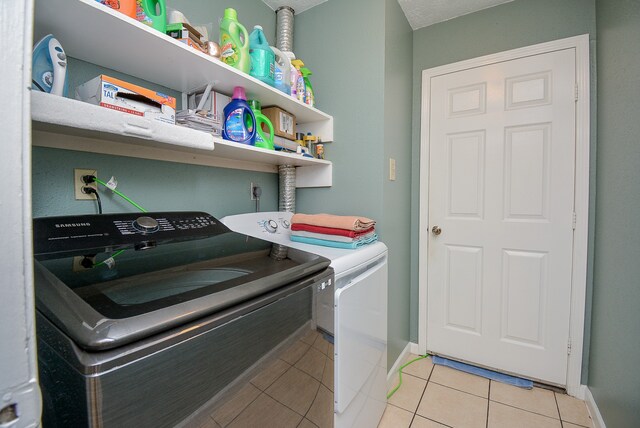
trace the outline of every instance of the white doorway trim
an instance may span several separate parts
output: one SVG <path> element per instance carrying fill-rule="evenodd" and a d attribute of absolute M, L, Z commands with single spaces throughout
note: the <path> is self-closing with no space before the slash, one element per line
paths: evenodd
<path fill-rule="evenodd" d="M 427 265 L 421 260 L 427 260 L 428 216 L 429 141 L 430 95 L 430 80 L 436 76 L 491 64 L 554 51 L 573 48 L 576 53 L 576 85 L 577 90 L 576 115 L 575 204 L 576 221 L 573 246 L 570 328 L 570 341 L 571 351 L 568 360 L 566 388 L 570 395 L 583 399 L 585 390 L 581 386 L 581 381 L 586 293 L 589 198 L 590 101 L 589 58 L 589 34 L 577 36 L 498 53 L 424 70 L 422 76 L 420 171 L 419 237 L 418 274 L 419 294 L 418 347 L 421 354 L 426 353 L 427 333 Z"/>

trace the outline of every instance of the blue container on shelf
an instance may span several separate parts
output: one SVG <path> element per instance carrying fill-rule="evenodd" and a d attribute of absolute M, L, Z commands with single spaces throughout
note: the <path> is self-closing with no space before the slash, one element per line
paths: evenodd
<path fill-rule="evenodd" d="M 256 120 L 253 112 L 247 102 L 244 88 L 237 85 L 234 89 L 232 100 L 224 109 L 224 121 L 222 135 L 224 139 L 244 144 L 254 145 L 255 141 L 256 127 Z"/>

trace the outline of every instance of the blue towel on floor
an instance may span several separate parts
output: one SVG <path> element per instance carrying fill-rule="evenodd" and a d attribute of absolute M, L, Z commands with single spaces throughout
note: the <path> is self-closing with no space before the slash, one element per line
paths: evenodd
<path fill-rule="evenodd" d="M 350 249 L 354 249 L 359 248 L 367 244 L 377 241 L 378 237 L 377 234 L 374 234 L 362 240 L 357 240 L 353 242 L 349 243 L 306 237 L 291 235 L 290 238 L 292 241 L 316 245 L 331 247 L 335 248 Z"/>
<path fill-rule="evenodd" d="M 459 362 L 436 356 L 432 356 L 432 363 L 442 365 L 468 373 L 480 376 L 507 384 L 528 389 L 533 389 L 533 382 L 530 380 L 508 375 L 482 368 Z"/>

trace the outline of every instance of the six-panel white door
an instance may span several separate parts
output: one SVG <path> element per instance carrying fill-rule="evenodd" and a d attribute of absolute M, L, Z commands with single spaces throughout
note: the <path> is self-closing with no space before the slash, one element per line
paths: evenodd
<path fill-rule="evenodd" d="M 575 49 L 567 49 L 493 64 L 430 78 L 430 118 L 429 204 L 427 348 L 431 352 L 506 372 L 560 385 L 566 385 L 567 349 L 569 332 L 574 199 L 575 125 Z M 430 231 L 434 227 L 440 227 L 440 235 Z"/>

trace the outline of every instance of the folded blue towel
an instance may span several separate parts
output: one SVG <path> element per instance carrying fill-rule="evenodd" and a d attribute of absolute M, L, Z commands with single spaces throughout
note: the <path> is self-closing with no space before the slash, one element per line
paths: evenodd
<path fill-rule="evenodd" d="M 442 365 L 468 373 L 480 376 L 507 384 L 527 389 L 533 389 L 533 381 L 501 373 L 475 366 L 437 356 L 432 356 L 432 363 Z"/>
<path fill-rule="evenodd" d="M 354 249 L 359 248 L 367 244 L 377 241 L 378 237 L 376 233 L 364 239 L 349 243 L 333 241 L 329 240 L 306 237 L 291 235 L 290 238 L 292 241 L 316 245 L 331 247 L 335 248 L 350 249 Z"/>

